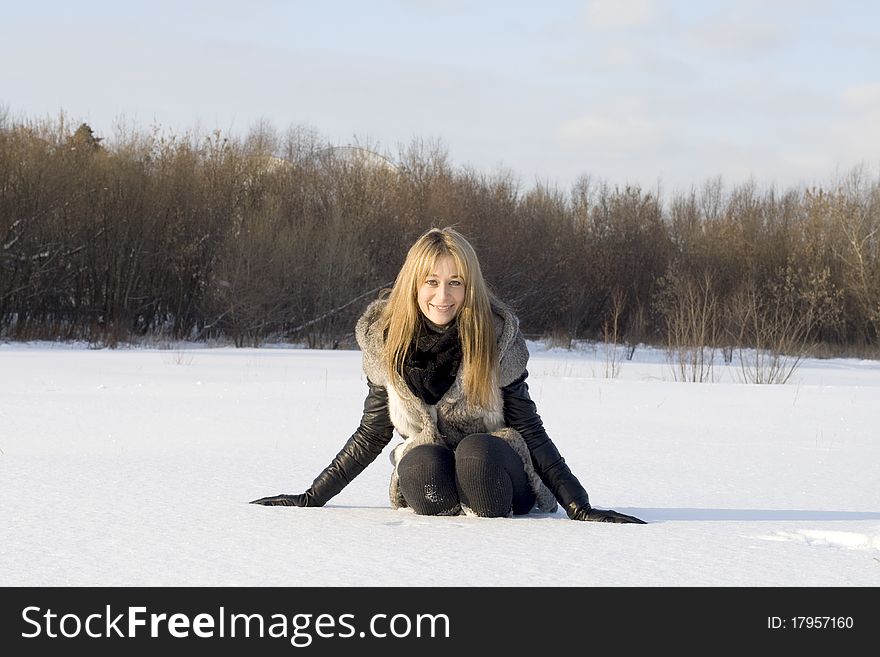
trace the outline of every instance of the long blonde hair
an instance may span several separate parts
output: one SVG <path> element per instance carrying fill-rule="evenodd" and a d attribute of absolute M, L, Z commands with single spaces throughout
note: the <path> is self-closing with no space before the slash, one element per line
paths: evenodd
<path fill-rule="evenodd" d="M 391 380 L 403 375 L 404 364 L 414 336 L 419 327 L 421 311 L 418 306 L 418 291 L 440 257 L 451 256 L 465 287 L 464 301 L 456 317 L 462 349 L 461 374 L 464 393 L 467 400 L 485 408 L 496 404 L 499 398 L 498 383 L 498 352 L 491 307 L 494 297 L 484 279 L 476 253 L 464 236 L 450 227 L 429 229 L 411 247 L 391 289 L 382 317 L 385 336 L 384 364 Z"/>

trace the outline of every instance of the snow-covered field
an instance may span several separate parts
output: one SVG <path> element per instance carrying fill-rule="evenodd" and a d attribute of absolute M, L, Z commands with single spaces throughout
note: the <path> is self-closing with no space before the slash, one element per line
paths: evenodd
<path fill-rule="evenodd" d="M 424 517 L 388 507 L 389 460 L 383 455 L 324 509 L 273 508 L 247 504 L 259 496 L 304 490 L 357 427 L 366 388 L 358 351 L 316 351 L 294 348 L 203 348 L 91 350 L 77 345 L 0 344 L 0 586 L 14 586 L 880 586 L 880 362 L 850 360 L 804 360 L 787 385 L 751 385 L 734 382 L 732 374 L 717 366 L 718 383 L 676 383 L 662 352 L 641 348 L 608 379 L 602 348 L 562 351 L 531 343 L 530 388 L 547 429 L 597 506 L 639 515 L 647 526 L 571 522 L 562 513 L 507 519 Z"/>

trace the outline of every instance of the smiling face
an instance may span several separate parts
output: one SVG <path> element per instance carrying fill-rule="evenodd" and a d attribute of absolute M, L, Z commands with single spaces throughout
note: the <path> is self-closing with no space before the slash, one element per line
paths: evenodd
<path fill-rule="evenodd" d="M 418 290 L 418 304 L 421 311 L 428 320 L 439 326 L 445 326 L 454 320 L 461 308 L 465 295 L 465 287 L 452 256 L 447 255 L 438 257 L 430 272 L 422 282 Z"/>

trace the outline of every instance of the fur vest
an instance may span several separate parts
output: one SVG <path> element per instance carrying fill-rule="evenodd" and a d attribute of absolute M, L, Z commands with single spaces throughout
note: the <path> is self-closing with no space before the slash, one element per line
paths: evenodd
<path fill-rule="evenodd" d="M 401 376 L 396 375 L 390 381 L 382 362 L 384 339 L 379 321 L 386 300 L 377 300 L 370 304 L 356 324 L 355 337 L 362 352 L 364 373 L 373 384 L 384 386 L 387 390 L 390 419 L 403 441 L 394 448 L 391 458 L 394 465 L 389 492 L 392 508 L 406 507 L 406 503 L 399 489 L 397 464 L 408 449 L 420 444 L 443 444 L 454 449 L 463 438 L 472 433 L 489 433 L 506 441 L 522 459 L 528 479 L 536 497 L 535 510 L 552 513 L 557 507 L 556 499 L 540 479 L 534 468 L 529 450 L 521 435 L 513 428 L 505 426 L 501 390 L 491 405 L 486 408 L 471 403 L 464 397 L 460 369 L 453 384 L 436 405 L 429 405 L 413 394 Z M 499 385 L 503 387 L 517 380 L 526 369 L 529 353 L 516 316 L 505 307 L 492 305 L 500 363 L 499 372 Z"/>

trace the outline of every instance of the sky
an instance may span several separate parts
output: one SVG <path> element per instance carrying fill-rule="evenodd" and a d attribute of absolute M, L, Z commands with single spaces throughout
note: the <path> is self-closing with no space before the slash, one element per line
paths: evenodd
<path fill-rule="evenodd" d="M 754 385 L 740 382 L 734 369 L 717 364 L 713 383 L 677 382 L 663 352 L 642 347 L 610 377 L 604 347 L 581 345 L 569 351 L 530 342 L 530 391 L 548 432 L 597 507 L 612 508 L 647 520 L 646 526 L 572 522 L 561 511 L 512 518 L 426 517 L 389 506 L 390 447 L 324 508 L 265 507 L 248 503 L 261 496 L 304 491 L 358 426 L 366 386 L 358 351 L 316 351 L 289 346 L 243 349 L 176 344 L 111 350 L 69 344 L 0 342 L 0 587 L 156 586 L 349 587 L 877 587 L 880 583 L 880 443 L 877 439 L 880 362 L 846 359 L 802 361 L 786 385 Z"/>
<path fill-rule="evenodd" d="M 777 188 L 833 184 L 859 166 L 876 173 L 880 160 L 880 41 L 876 37 L 880 6 L 872 0 L 559 0 L 548 4 L 528 1 L 399 0 L 255 1 L 160 0 L 124 2 L 89 0 L 74 3 L 51 1 L 4 3 L 0 33 L 0 107 L 11 119 L 34 120 L 59 117 L 88 122 L 99 136 L 111 137 L 121 126 L 174 132 L 219 130 L 240 136 L 261 122 L 279 131 L 306 128 L 333 146 L 366 146 L 393 159 L 415 142 L 441 144 L 453 165 L 490 176 L 511 175 L 527 189 L 539 183 L 567 189 L 582 175 L 614 185 L 633 184 L 666 192 L 687 191 L 719 177 L 728 187 L 749 182 Z"/>

